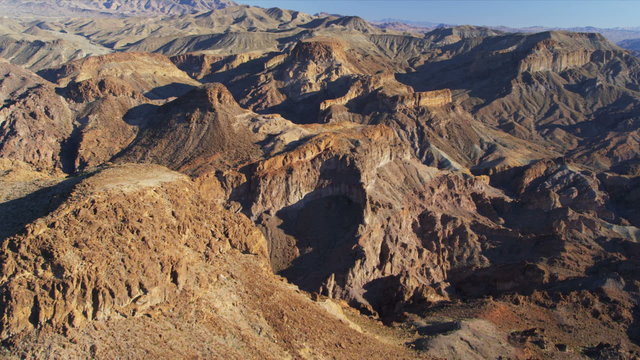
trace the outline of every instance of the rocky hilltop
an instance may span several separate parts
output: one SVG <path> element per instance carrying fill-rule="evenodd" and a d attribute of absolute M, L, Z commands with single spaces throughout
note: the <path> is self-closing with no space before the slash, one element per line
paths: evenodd
<path fill-rule="evenodd" d="M 597 34 L 554 31 L 522 34 L 469 26 L 436 29 L 420 34 L 378 28 L 359 18 L 232 5 L 211 11 L 195 3 L 183 14 L 147 18 L 105 16 L 39 20 L 20 18 L 1 24 L 13 47 L 0 47 L 0 130 L 0 336 L 5 357 L 116 358 L 156 357 L 350 359 L 473 358 L 551 359 L 634 359 L 640 356 L 638 245 L 640 238 L 640 59 Z M 66 55 L 63 46 L 50 48 L 34 39 L 16 40 L 41 31 L 48 36 L 87 41 L 105 52 Z M 123 16 L 135 2 L 112 3 Z"/>

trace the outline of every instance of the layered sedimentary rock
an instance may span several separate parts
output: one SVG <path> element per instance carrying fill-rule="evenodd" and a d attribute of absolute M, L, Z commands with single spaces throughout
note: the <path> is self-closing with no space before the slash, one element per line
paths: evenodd
<path fill-rule="evenodd" d="M 434 107 L 439 107 L 450 104 L 452 101 L 452 95 L 450 89 L 444 89 L 442 90 L 431 91 L 421 92 L 417 92 L 415 95 L 416 100 L 413 106 Z"/>
<path fill-rule="evenodd" d="M 605 61 L 609 58 L 614 58 L 614 48 L 603 36 L 596 34 L 584 33 L 570 34 L 558 32 L 559 33 L 548 33 L 547 38 L 537 42 L 530 52 L 521 63 L 519 71 L 523 72 L 527 71 L 531 72 L 546 71 L 561 72 L 571 68 L 578 68 L 583 66 L 593 60 L 600 58 Z M 562 37 L 569 38 L 571 41 L 563 41 Z M 594 49 L 595 44 L 600 49 Z"/>
<path fill-rule="evenodd" d="M 337 134 L 320 134 L 293 150 L 260 163 L 249 177 L 247 194 L 237 200 L 250 206 L 247 210 L 253 219 L 263 226 L 270 240 L 270 256 L 274 270 L 281 272 L 308 291 L 317 291 L 333 297 L 345 298 L 370 311 L 388 311 L 386 302 L 407 301 L 416 293 L 416 298 L 423 301 L 428 297 L 447 297 L 444 283 L 451 263 L 438 263 L 438 255 L 426 251 L 413 222 L 431 206 L 434 211 L 443 212 L 439 205 L 448 190 L 455 189 L 458 196 L 468 188 L 467 198 L 461 198 L 458 205 L 463 207 L 462 213 L 469 217 L 477 209 L 471 194 L 484 192 L 482 182 L 466 180 L 456 174 L 442 174 L 411 159 L 410 149 L 401 142 L 389 127 L 354 128 Z M 379 284 L 388 282 L 402 299 L 385 300 Z M 481 265 L 484 261 L 479 254 L 471 252 L 471 261 Z M 418 193 L 433 194 L 431 198 L 414 198 Z M 327 216 L 315 217 L 319 211 L 327 212 Z M 429 285 L 439 288 L 430 293 Z"/>
<path fill-rule="evenodd" d="M 75 36 L 42 30 L 36 29 L 24 29 L 13 30 L 4 35 L 0 29 L 0 55 L 15 64 L 23 66 L 33 71 L 37 71 L 89 56 L 106 54 L 112 52 L 108 48 L 91 43 L 90 41 L 80 36 Z"/>

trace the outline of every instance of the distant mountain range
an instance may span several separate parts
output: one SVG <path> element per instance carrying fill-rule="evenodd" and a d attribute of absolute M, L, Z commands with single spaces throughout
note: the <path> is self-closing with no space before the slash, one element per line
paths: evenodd
<path fill-rule="evenodd" d="M 536 26 L 524 27 L 488 26 L 489 28 L 506 32 L 516 32 L 533 33 L 546 31 L 563 30 L 577 32 L 600 33 L 609 40 L 624 48 L 632 51 L 636 53 L 640 52 L 640 26 L 633 27 L 600 28 L 591 26 L 583 27 L 575 27 L 569 28 Z M 457 26 L 454 24 L 447 24 L 425 21 L 416 21 L 388 18 L 378 20 L 371 22 L 382 29 L 399 31 L 420 32 L 428 32 L 436 28 Z"/>
<path fill-rule="evenodd" d="M 49 14 L 53 16 L 77 16 L 81 15 L 92 16 L 99 14 L 105 15 L 126 16 L 181 15 L 224 8 L 238 4 L 228 0 L 108 0 L 104 1 L 90 0 L 75 0 L 71 1 L 59 0 L 0 0 L 0 13 L 7 15 L 34 15 L 41 16 Z"/>
<path fill-rule="evenodd" d="M 640 39 L 628 39 L 622 41 L 618 43 L 618 45 L 633 52 L 635 54 L 639 56 L 640 56 Z"/>

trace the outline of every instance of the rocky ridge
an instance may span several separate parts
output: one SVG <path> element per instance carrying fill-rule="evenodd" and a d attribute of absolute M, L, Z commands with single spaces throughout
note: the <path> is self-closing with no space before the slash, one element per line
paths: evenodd
<path fill-rule="evenodd" d="M 422 36 L 380 32 L 357 18 L 318 17 L 246 7 L 228 7 L 224 16 L 269 13 L 283 33 L 269 38 L 270 21 L 255 23 L 257 35 L 195 35 L 187 41 L 149 39 L 136 44 L 170 54 L 118 53 L 78 60 L 36 74 L 4 62 L 2 135 L 0 145 L 2 182 L 21 195 L 5 195 L 4 209 L 22 209 L 26 215 L 3 228 L 2 335 L 10 353 L 40 354 L 48 348 L 105 358 L 127 354 L 123 348 L 103 349 L 89 345 L 104 335 L 116 344 L 129 343 L 117 331 L 147 327 L 151 337 L 184 320 L 206 319 L 190 330 L 182 328 L 174 334 L 201 340 L 187 351 L 197 357 L 222 347 L 217 356 L 307 357 L 338 356 L 326 346 L 338 347 L 344 359 L 392 344 L 380 357 L 632 358 L 638 354 L 636 247 L 640 234 L 640 218 L 634 202 L 638 194 L 637 133 L 640 65 L 637 59 L 596 34 L 560 32 L 515 34 L 474 27 L 435 30 Z M 323 340 L 334 321 L 314 327 L 277 301 L 267 301 L 268 316 L 255 309 L 275 292 L 294 302 L 310 317 L 324 322 L 341 302 L 412 336 L 373 339 L 370 333 L 385 332 L 377 325 L 355 331 L 366 319 L 346 313 L 329 340 Z M 218 271 L 237 275 L 223 293 L 206 286 L 222 282 Z M 276 273 L 318 301 L 313 301 L 283 285 L 270 272 Z M 170 22 L 215 19 L 215 13 L 174 18 Z M 212 305 L 224 296 L 239 300 L 222 309 Z M 202 335 L 215 329 L 214 334 L 244 334 L 237 340 Z M 121 261 L 109 278 L 100 276 L 109 265 Z M 240 308 L 248 315 L 230 317 L 229 311 Z M 143 253 L 153 255 L 147 263 L 133 257 Z M 160 346 L 146 338 L 136 346 Z M 232 319 L 242 325 L 219 329 Z M 26 207 L 44 200 L 41 210 Z M 301 341 L 290 337 L 295 331 L 304 334 Z M 276 41 L 284 34 L 293 36 L 284 43 Z M 55 185 L 63 172 L 71 178 Z M 352 343 L 337 340 L 354 335 Z M 75 19 L 68 28 L 79 30 Z M 67 345 L 72 336 L 79 345 Z"/>
<path fill-rule="evenodd" d="M 229 0 L 199 0 L 195 1 L 159 0 L 146 1 L 136 0 L 119 0 L 99 1 L 91 0 L 69 1 L 52 0 L 42 1 L 25 1 L 5 0 L 0 3 L 0 7 L 6 14 L 23 15 L 31 15 L 59 17 L 66 16 L 147 16 L 170 15 L 183 15 L 198 12 L 225 8 L 225 7 L 237 5 Z"/>
<path fill-rule="evenodd" d="M 50 214 L 28 225 L 24 234 L 4 239 L 1 263 L 3 296 L 2 333 L 20 351 L 38 356 L 46 354 L 23 346 L 32 339 L 27 335 L 30 329 L 41 333 L 58 330 L 75 339 L 71 347 L 54 336 L 43 340 L 47 356 L 82 356 L 105 357 L 118 356 L 127 342 L 133 351 L 128 355 L 137 357 L 146 351 L 165 358 L 168 354 L 202 356 L 237 356 L 238 352 L 269 358 L 288 356 L 316 357 L 336 355 L 335 347 L 346 358 L 354 358 L 363 351 L 374 351 L 401 359 L 409 354 L 397 345 L 384 344 L 347 320 L 339 306 L 331 312 L 278 280 L 266 270 L 266 240 L 247 218 L 220 207 L 215 187 L 198 185 L 183 175 L 158 166 L 125 165 L 101 170 L 71 185 L 61 184 L 69 194 Z M 333 331 L 310 330 L 308 323 L 301 321 L 300 312 L 305 313 L 306 321 L 326 324 Z M 134 330 L 146 327 L 142 335 L 123 342 L 118 333 Z M 166 343 L 161 334 L 194 339 L 194 343 Z M 215 310 L 205 317 L 188 313 L 210 306 Z M 118 345 L 112 348 L 104 346 L 106 340 Z M 184 327 L 184 320 L 191 321 L 195 327 Z M 282 300 L 290 304 L 290 309 L 281 307 Z M 229 341 L 228 334 L 237 334 L 238 338 Z M 102 236 L 94 238 L 93 226 Z M 38 206 L 33 200 L 24 206 Z M 60 235 L 68 240 L 60 243 Z M 237 316 L 240 308 L 245 315 Z"/>

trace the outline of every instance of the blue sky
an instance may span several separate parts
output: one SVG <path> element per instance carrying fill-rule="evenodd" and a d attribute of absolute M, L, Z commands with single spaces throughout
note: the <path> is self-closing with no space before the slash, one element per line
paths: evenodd
<path fill-rule="evenodd" d="M 632 27 L 640 26 L 640 0 L 628 0 L 624 1 L 614 0 L 494 0 L 490 1 L 482 0 L 236 0 L 240 3 L 265 7 L 278 7 L 297 10 L 309 13 L 325 12 L 360 16 L 368 20 L 376 20 L 384 18 L 392 18 L 450 24 L 499 25 L 518 27 L 538 25 L 553 27 L 593 26 L 598 27 Z"/>

